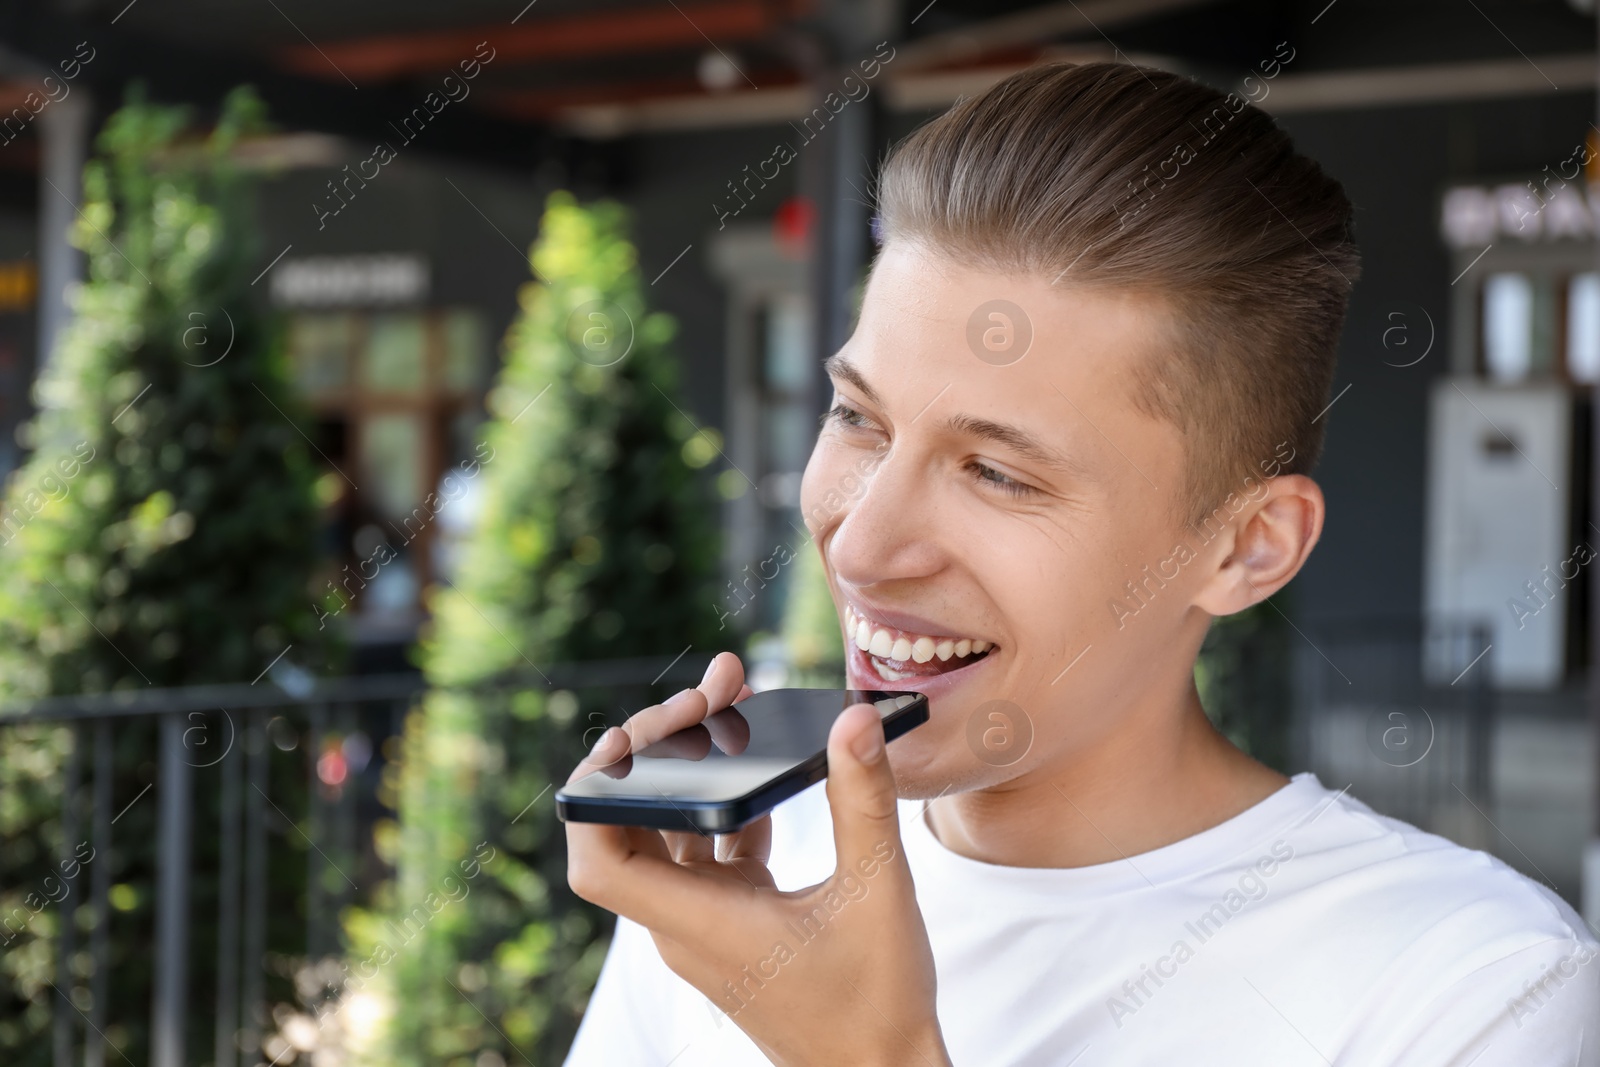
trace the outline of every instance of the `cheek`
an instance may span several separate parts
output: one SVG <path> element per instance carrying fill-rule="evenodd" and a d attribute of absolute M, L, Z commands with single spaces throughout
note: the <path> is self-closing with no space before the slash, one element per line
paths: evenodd
<path fill-rule="evenodd" d="M 1143 652 L 1128 661 L 1130 651 L 1141 646 L 1130 632 L 1151 619 L 1140 617 L 1121 630 L 1110 604 L 1120 586 L 1120 545 L 1133 531 L 1123 530 L 1121 539 L 1107 529 L 1103 512 L 1079 519 L 1017 523 L 1009 529 L 994 527 L 988 537 L 973 539 L 987 545 L 982 554 L 985 589 L 1003 616 L 1014 644 L 1007 696 L 1032 716 L 1042 752 L 1049 750 L 1048 737 L 1057 740 L 1103 727 L 1094 718 L 1054 713 L 1058 709 L 1096 706 L 1129 670 L 1137 672 Z"/>
<path fill-rule="evenodd" d="M 1008 590 L 1012 615 L 1027 622 L 1028 632 L 1035 634 L 1045 643 L 1060 644 L 1066 634 L 1087 630 L 1091 610 L 1100 598 L 1108 565 L 1102 555 L 1106 547 L 1087 530 L 1065 528 L 1059 520 L 1036 520 L 1009 524 L 1013 527 L 1005 532 L 1003 550 L 983 553 L 997 579 L 996 586 Z"/>

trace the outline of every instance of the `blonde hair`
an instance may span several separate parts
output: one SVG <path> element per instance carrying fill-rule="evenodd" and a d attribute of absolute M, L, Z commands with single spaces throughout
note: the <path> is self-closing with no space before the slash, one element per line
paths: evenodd
<path fill-rule="evenodd" d="M 882 239 L 921 242 L 989 269 L 1048 277 L 1055 285 L 1118 288 L 1158 294 L 1170 309 L 1169 346 L 1133 368 L 1140 408 L 1177 426 L 1187 440 L 1187 488 L 1175 504 L 1194 522 L 1252 476 L 1310 471 L 1320 453 L 1339 336 L 1359 259 L 1351 234 L 1351 206 L 1340 185 L 1295 148 L 1269 115 L 1242 99 L 1168 72 L 1118 63 L 1046 64 L 1017 73 L 923 125 L 894 149 L 880 174 L 878 197 Z M 1285 442 L 1293 459 L 1281 461 Z"/>

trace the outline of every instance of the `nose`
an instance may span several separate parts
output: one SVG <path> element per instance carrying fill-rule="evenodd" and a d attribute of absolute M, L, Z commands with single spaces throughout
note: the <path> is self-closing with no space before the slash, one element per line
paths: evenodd
<path fill-rule="evenodd" d="M 943 566 L 944 554 L 940 546 L 937 492 L 910 454 L 892 448 L 865 481 L 864 491 L 844 505 L 843 515 L 827 545 L 827 556 L 839 580 L 859 589 L 886 582 L 923 578 L 933 575 Z"/>

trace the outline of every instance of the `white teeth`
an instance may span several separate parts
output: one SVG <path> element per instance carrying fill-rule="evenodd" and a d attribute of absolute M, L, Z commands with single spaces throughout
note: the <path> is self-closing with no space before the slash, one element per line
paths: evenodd
<path fill-rule="evenodd" d="M 846 605 L 843 615 L 845 637 L 862 651 L 880 659 L 926 663 L 936 657 L 944 663 L 951 659 L 982 654 L 994 647 L 990 641 L 970 639 L 937 639 L 927 636 L 898 634 L 886 628 L 877 627 L 856 612 L 852 606 Z M 906 677 L 902 672 L 891 672 L 899 677 Z M 890 680 L 899 680 L 885 675 Z M 878 664 L 884 670 L 891 670 Z"/>
<path fill-rule="evenodd" d="M 913 676 L 913 672 L 896 670 L 881 661 L 875 661 L 872 666 L 881 678 L 887 681 L 899 681 Z"/>

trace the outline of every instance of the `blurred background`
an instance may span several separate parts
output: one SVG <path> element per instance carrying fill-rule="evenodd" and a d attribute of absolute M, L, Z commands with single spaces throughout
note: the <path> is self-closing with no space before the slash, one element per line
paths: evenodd
<path fill-rule="evenodd" d="M 1274 600 L 1215 625 L 1196 675 L 1209 713 L 1237 743 L 1280 770 L 1311 770 L 1385 812 L 1501 857 L 1600 921 L 1596 556 L 1594 391 L 1600 380 L 1600 78 L 1594 0 L 1086 0 L 1034 3 L 963 0 L 468 0 L 439 4 L 41 0 L 0 9 L 0 827 L 0 1061 L 17 1065 L 504 1064 L 560 1061 L 604 956 L 609 920 L 568 894 L 550 788 L 608 724 L 698 678 L 717 650 L 739 650 L 757 688 L 841 681 L 838 627 L 797 507 L 800 477 L 827 394 L 819 364 L 847 336 L 871 244 L 873 168 L 889 145 L 953 102 L 1031 64 L 1062 59 L 1133 61 L 1183 73 L 1258 102 L 1349 192 L 1363 258 L 1326 419 L 1328 527 L 1305 572 Z"/>

